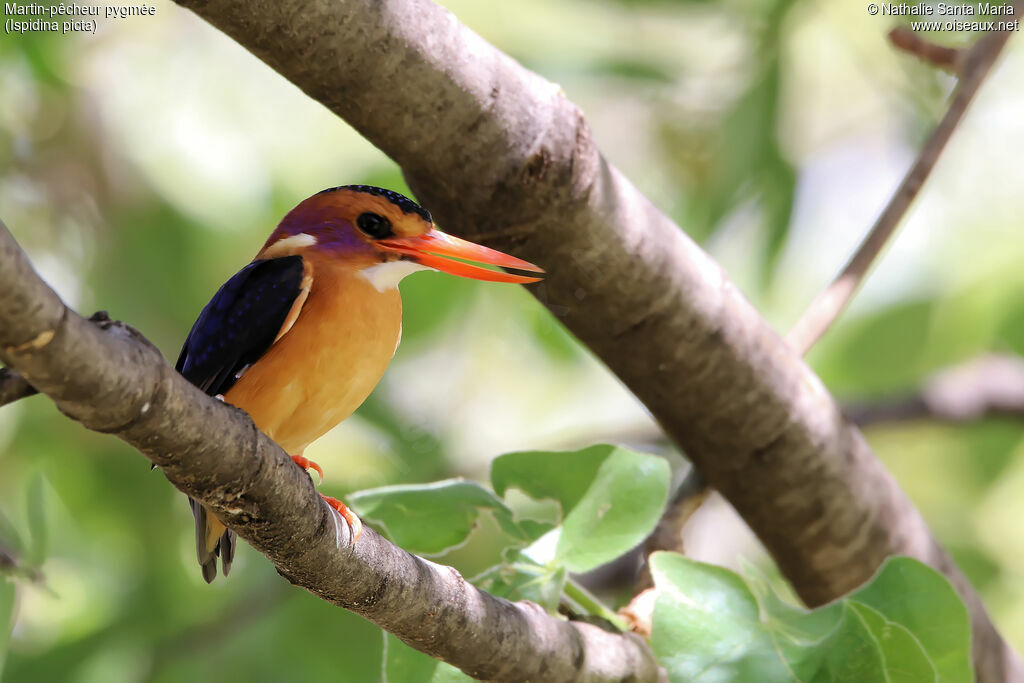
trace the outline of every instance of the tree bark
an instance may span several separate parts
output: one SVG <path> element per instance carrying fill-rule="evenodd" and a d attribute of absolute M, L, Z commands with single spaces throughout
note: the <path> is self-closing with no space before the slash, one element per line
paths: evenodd
<path fill-rule="evenodd" d="M 6 368 L 0 369 L 0 407 L 21 399 L 34 395 L 38 392 L 25 381 L 24 378 Z"/>
<path fill-rule="evenodd" d="M 906 553 L 946 573 L 964 599 L 972 616 L 975 664 L 981 682 L 1024 675 L 1017 657 L 996 632 L 976 592 L 932 536 L 923 519 L 871 451 L 857 429 L 846 421 L 817 377 L 759 315 L 713 261 L 599 154 L 582 114 L 556 85 L 525 69 L 458 22 L 452 14 L 427 0 L 254 0 L 243 8 L 227 0 L 176 0 L 231 37 L 341 117 L 401 165 L 412 189 L 446 229 L 522 256 L 545 267 L 548 277 L 530 290 L 639 397 L 706 479 L 731 502 L 765 544 L 802 599 L 812 606 L 828 602 L 867 581 L 887 556 Z"/>
<path fill-rule="evenodd" d="M 54 292 L 39 278 L 6 228 L 0 223 L 0 354 L 0 359 L 55 402 L 62 412 L 93 430 L 114 434 L 147 455 L 176 487 L 209 507 L 247 542 L 270 559 L 283 577 L 321 598 L 362 615 L 420 650 L 454 665 L 476 678 L 499 681 L 551 680 L 608 682 L 625 680 L 659 681 L 662 675 L 647 645 L 635 634 L 613 634 L 591 625 L 552 618 L 539 606 L 526 602 L 511 603 L 476 589 L 454 570 L 409 554 L 365 527 L 358 543 L 351 547 L 348 528 L 319 498 L 310 478 L 273 442 L 259 431 L 244 412 L 209 397 L 181 377 L 149 342 L 129 327 L 115 323 L 97 325 L 66 308 Z"/>

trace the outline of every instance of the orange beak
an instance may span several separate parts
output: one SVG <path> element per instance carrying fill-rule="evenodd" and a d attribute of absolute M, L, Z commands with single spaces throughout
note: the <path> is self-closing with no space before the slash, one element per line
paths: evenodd
<path fill-rule="evenodd" d="M 400 254 L 420 264 L 449 274 L 478 280 L 509 283 L 531 283 L 539 281 L 540 277 L 525 276 L 492 270 L 459 261 L 453 261 L 444 257 L 453 257 L 484 264 L 542 273 L 542 269 L 531 263 L 489 248 L 458 238 L 432 228 L 429 232 L 419 236 L 378 240 L 374 244 L 383 250 Z"/>

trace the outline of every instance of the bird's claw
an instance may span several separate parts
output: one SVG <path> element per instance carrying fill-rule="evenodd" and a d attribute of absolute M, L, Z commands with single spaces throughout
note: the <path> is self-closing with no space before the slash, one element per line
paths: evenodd
<path fill-rule="evenodd" d="M 324 476 L 322 468 L 316 463 L 300 455 L 292 455 L 291 458 L 296 464 L 305 470 L 311 469 L 317 472 L 319 476 L 319 481 L 322 485 Z"/>
<path fill-rule="evenodd" d="M 325 496 L 321 494 L 321 496 L 331 509 L 335 511 L 345 520 L 349 527 L 350 531 L 350 544 L 354 544 L 361 534 L 362 530 L 362 523 L 358 516 L 354 513 L 341 501 L 333 497 Z M 316 463 L 300 455 L 292 455 L 291 458 L 297 465 L 305 470 L 311 469 L 317 472 L 319 476 L 321 485 L 323 481 L 323 472 L 320 466 Z M 340 547 L 340 533 L 336 526 L 338 544 Z"/>
<path fill-rule="evenodd" d="M 350 530 L 350 545 L 354 545 L 361 535 L 362 529 L 362 523 L 358 516 L 353 512 L 341 501 L 332 497 L 321 495 L 324 501 L 344 519 L 348 525 Z"/>

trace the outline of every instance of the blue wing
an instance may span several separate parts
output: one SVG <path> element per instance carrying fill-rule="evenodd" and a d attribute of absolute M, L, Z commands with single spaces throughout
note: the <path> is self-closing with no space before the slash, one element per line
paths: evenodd
<path fill-rule="evenodd" d="M 293 307 L 303 294 L 305 273 L 302 256 L 294 255 L 281 258 L 254 261 L 238 272 L 222 286 L 202 311 L 187 337 L 176 364 L 176 369 L 188 380 L 210 395 L 225 394 L 246 368 L 257 360 L 271 347 L 289 318 Z M 234 532 L 223 527 L 201 504 L 190 498 L 189 502 L 195 519 L 197 557 L 205 580 L 210 583 L 217 575 L 217 556 L 221 558 L 223 574 L 229 573 L 235 551 L 236 537 Z"/>
<path fill-rule="evenodd" d="M 202 311 L 186 339 L 175 367 L 187 379 L 209 395 L 224 395 L 247 367 L 258 360 L 273 344 L 303 289 L 304 265 L 301 255 L 254 261 L 238 272 L 222 286 Z"/>

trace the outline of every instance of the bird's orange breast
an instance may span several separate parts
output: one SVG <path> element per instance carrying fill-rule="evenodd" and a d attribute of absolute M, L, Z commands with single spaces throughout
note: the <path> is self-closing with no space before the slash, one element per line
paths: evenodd
<path fill-rule="evenodd" d="M 397 288 L 380 291 L 356 270 L 325 260 L 317 259 L 311 262 L 313 279 L 309 294 L 291 328 L 255 363 L 247 370 L 225 396 L 225 400 L 249 413 L 256 425 L 290 454 L 299 454 L 311 443 L 350 415 L 366 398 L 379 381 L 395 351 L 401 334 L 401 301 Z"/>

